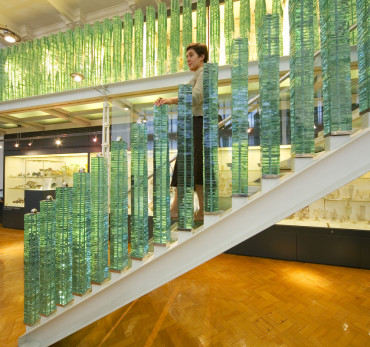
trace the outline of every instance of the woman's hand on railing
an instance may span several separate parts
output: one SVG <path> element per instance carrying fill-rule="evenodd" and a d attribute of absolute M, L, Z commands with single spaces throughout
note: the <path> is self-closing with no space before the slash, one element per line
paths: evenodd
<path fill-rule="evenodd" d="M 166 104 L 169 105 L 174 104 L 178 104 L 178 97 L 168 98 L 163 98 L 159 97 L 154 103 L 155 106 L 161 106 Z"/>

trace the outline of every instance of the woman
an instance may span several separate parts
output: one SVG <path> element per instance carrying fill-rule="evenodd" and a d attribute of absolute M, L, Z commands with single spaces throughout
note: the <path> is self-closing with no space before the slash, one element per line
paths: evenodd
<path fill-rule="evenodd" d="M 201 43 L 192 43 L 187 46 L 186 53 L 187 63 L 191 71 L 196 73 L 189 83 L 193 86 L 192 93 L 193 130 L 194 156 L 194 183 L 199 202 L 199 210 L 195 216 L 195 220 L 203 220 L 203 66 L 208 60 L 208 50 L 206 45 Z M 158 98 L 153 104 L 157 106 L 165 105 L 178 104 L 178 97 L 171 98 Z M 171 218 L 176 219 L 178 216 L 178 207 L 177 190 L 176 188 L 174 201 L 171 206 Z M 176 161 L 171 186 L 173 187 L 177 187 L 177 163 Z"/>

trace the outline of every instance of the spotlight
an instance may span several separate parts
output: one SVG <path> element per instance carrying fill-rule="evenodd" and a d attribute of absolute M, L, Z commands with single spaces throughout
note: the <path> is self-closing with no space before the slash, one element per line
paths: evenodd
<path fill-rule="evenodd" d="M 85 79 L 85 76 L 80 73 L 74 72 L 75 73 L 71 73 L 70 75 L 75 82 L 80 82 Z"/>
<path fill-rule="evenodd" d="M 95 144 L 98 140 L 97 136 L 94 136 L 94 138 L 92 140 Z"/>
<path fill-rule="evenodd" d="M 57 146 L 61 145 L 62 143 L 62 141 L 58 138 L 55 142 Z"/>
<path fill-rule="evenodd" d="M 6 26 L 0 25 L 0 36 L 2 36 L 6 42 L 11 43 L 20 42 L 21 40 L 20 36 L 19 36 L 12 31 L 7 28 Z"/>
<path fill-rule="evenodd" d="M 17 148 L 19 148 L 19 143 L 17 142 L 13 145 Z"/>
<path fill-rule="evenodd" d="M 29 141 L 28 144 L 29 147 L 31 147 L 33 143 L 32 141 Z"/>
<path fill-rule="evenodd" d="M 125 107 L 124 110 L 126 110 L 126 111 L 130 109 L 127 107 Z"/>

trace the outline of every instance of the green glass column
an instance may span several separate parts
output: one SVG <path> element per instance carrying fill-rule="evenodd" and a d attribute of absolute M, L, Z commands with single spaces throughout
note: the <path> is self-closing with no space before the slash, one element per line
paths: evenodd
<path fill-rule="evenodd" d="M 84 41 L 84 35 L 83 31 L 81 27 L 76 27 L 74 30 L 75 45 L 74 60 L 74 68 L 72 72 L 76 72 L 81 74 L 85 76 L 84 65 L 84 44 L 83 39 Z M 81 86 L 81 84 L 74 83 L 74 87 L 77 88 Z"/>
<path fill-rule="evenodd" d="M 202 43 L 206 44 L 207 43 L 206 34 L 207 21 L 206 16 L 206 1 L 204 0 L 199 0 L 197 1 L 196 20 L 196 31 L 197 29 L 196 36 L 196 40 L 198 43 Z"/>
<path fill-rule="evenodd" d="M 174 73 L 178 71 L 180 55 L 180 11 L 179 0 L 171 0 L 171 4 L 170 31 L 170 73 Z"/>
<path fill-rule="evenodd" d="M 183 56 L 182 60 L 183 66 L 183 70 L 189 70 L 189 68 L 187 64 L 186 53 L 186 49 L 189 44 L 192 43 L 192 4 L 191 0 L 184 0 L 183 5 L 183 16 L 182 37 L 182 50 Z"/>
<path fill-rule="evenodd" d="M 232 48 L 234 32 L 234 21 L 233 4 L 233 0 L 225 0 L 224 20 L 225 30 L 224 28 L 225 36 L 225 50 L 226 64 L 230 64 L 231 62 L 232 52 Z"/>
<path fill-rule="evenodd" d="M 218 169 L 218 64 L 214 63 L 208 63 L 204 65 L 203 85 L 204 91 L 204 99 L 203 108 L 204 112 L 203 121 L 203 149 L 204 171 L 203 175 L 204 179 L 203 189 L 204 193 L 204 213 L 218 213 L 219 209 Z"/>
<path fill-rule="evenodd" d="M 319 23 L 319 0 L 313 0 L 313 16 L 314 36 L 314 48 L 315 52 L 319 50 L 320 50 L 320 42 Z"/>
<path fill-rule="evenodd" d="M 357 25 L 358 39 L 357 49 L 358 49 L 359 78 L 359 108 L 361 113 L 364 112 L 369 111 L 370 107 L 370 5 L 368 0 L 357 0 L 357 5 L 358 21 Z"/>
<path fill-rule="evenodd" d="M 154 222 L 153 227 L 153 235 L 154 243 L 159 244 L 165 244 L 170 241 L 170 176 L 169 153 L 168 117 L 168 109 L 167 104 L 159 107 L 154 106 L 154 162 L 153 205 L 153 218 Z"/>
<path fill-rule="evenodd" d="M 249 38 L 250 28 L 250 1 L 248 0 L 240 0 L 240 37 L 243 38 Z"/>
<path fill-rule="evenodd" d="M 51 93 L 51 88 L 50 83 L 51 85 L 50 66 L 49 45 L 49 41 L 47 37 L 42 37 L 40 40 L 41 47 L 42 75 L 42 80 L 43 82 L 41 86 L 41 94 L 43 95 Z M 15 98 L 19 97 L 18 96 L 18 83 L 15 83 L 15 92 L 16 90 Z M 14 48 L 18 48 L 17 46 L 13 46 Z"/>
<path fill-rule="evenodd" d="M 282 4 L 280 0 L 273 0 L 272 3 L 272 14 L 274 14 L 278 15 L 279 19 L 279 41 L 280 43 L 279 48 L 279 52 L 282 57 L 283 53 L 283 37 L 282 33 L 283 23 L 283 11 Z M 312 11 L 312 7 L 310 7 L 310 11 Z"/>
<path fill-rule="evenodd" d="M 90 238 L 91 260 L 91 282 L 94 283 L 100 284 L 109 277 L 108 264 L 108 240 L 109 236 L 108 213 L 108 170 L 106 158 L 98 156 L 91 159 L 91 233 Z"/>
<path fill-rule="evenodd" d="M 119 272 L 128 267 L 128 173 L 127 150 L 127 144 L 120 139 L 119 140 L 111 142 L 111 174 L 110 203 L 110 270 Z"/>
<path fill-rule="evenodd" d="M 94 55 L 93 46 L 93 29 L 91 25 L 87 24 L 84 25 L 83 33 L 84 37 L 83 41 L 84 47 L 84 74 L 85 78 L 83 81 L 83 86 L 85 87 L 89 86 L 93 84 L 93 73 L 94 75 L 93 64 L 94 58 L 93 53 Z"/>
<path fill-rule="evenodd" d="M 324 110 L 323 114 L 324 122 L 324 135 L 333 135 L 347 133 L 352 130 L 352 111 L 351 88 L 350 57 L 350 50 L 348 30 L 348 2 L 344 0 L 320 0 L 320 18 L 321 40 L 321 56 L 322 68 L 323 90 L 323 102 Z"/>
<path fill-rule="evenodd" d="M 65 33 L 65 47 L 66 52 L 65 59 L 65 86 L 64 90 L 69 90 L 74 88 L 74 86 L 72 78 L 70 78 L 70 74 L 74 72 L 74 52 L 75 48 L 74 33 L 72 30 L 68 29 Z"/>
<path fill-rule="evenodd" d="M 256 0 L 255 5 L 255 32 L 256 36 L 257 50 L 258 60 L 260 60 L 260 55 L 262 52 L 261 41 L 262 41 L 260 37 L 262 31 L 261 30 L 262 24 L 263 24 L 266 13 L 266 4 L 265 0 Z"/>
<path fill-rule="evenodd" d="M 259 83 L 261 114 L 261 133 L 260 138 L 262 175 L 265 179 L 275 177 L 280 174 L 280 123 L 279 104 L 280 100 L 279 95 L 279 15 L 265 15 L 263 23 L 260 29 L 260 42 L 262 50 L 260 54 L 259 69 Z"/>
<path fill-rule="evenodd" d="M 178 94 L 178 131 L 177 135 L 178 139 L 177 170 L 177 176 L 178 206 L 179 211 L 178 226 L 178 230 L 192 230 L 194 223 L 194 206 L 193 202 L 194 192 L 194 177 L 193 160 L 194 156 L 193 141 L 193 126 L 192 103 L 192 86 L 189 84 L 179 85 Z"/>
<path fill-rule="evenodd" d="M 240 38 L 234 40 L 233 44 L 232 67 L 232 78 L 231 82 L 232 94 L 232 192 L 233 196 L 247 196 L 248 192 L 248 130 L 249 126 L 248 119 L 248 38 Z"/>
<path fill-rule="evenodd" d="M 134 77 L 135 79 L 142 78 L 143 76 L 143 51 L 144 49 L 143 44 L 144 40 L 143 33 L 143 26 L 144 20 L 143 13 L 141 9 L 137 9 L 135 12 L 135 30 L 134 28 L 135 36 L 135 48 L 134 71 Z"/>
<path fill-rule="evenodd" d="M 213 63 L 218 63 L 219 59 L 220 47 L 220 7 L 219 0 L 210 0 L 210 61 Z"/>
<path fill-rule="evenodd" d="M 157 74 L 162 75 L 167 73 L 167 9 L 165 3 L 162 2 L 158 4 L 158 40 L 157 63 Z"/>
<path fill-rule="evenodd" d="M 31 326 L 37 323 L 40 319 L 39 311 L 40 297 L 40 246 L 38 222 L 39 222 L 39 215 L 35 209 L 32 213 L 25 214 L 24 219 L 24 324 Z"/>
<path fill-rule="evenodd" d="M 66 50 L 65 33 L 58 32 L 57 36 L 57 41 L 58 53 L 57 55 L 59 72 L 59 76 L 56 88 L 57 92 L 63 91 L 65 90 L 66 78 L 70 76 L 66 76 Z M 32 96 L 32 91 L 32 86 L 30 92 Z"/>
<path fill-rule="evenodd" d="M 73 173 L 73 211 L 72 215 L 73 221 L 72 250 L 72 290 L 74 294 L 82 295 L 91 289 L 90 276 L 90 261 L 91 256 L 90 245 L 91 223 L 91 202 L 90 179 L 90 174 L 83 172 Z"/>
<path fill-rule="evenodd" d="M 101 85 L 103 82 L 103 27 L 101 22 L 98 21 L 94 23 L 93 28 L 93 51 L 94 56 L 93 75 L 93 85 Z"/>
<path fill-rule="evenodd" d="M 124 53 L 123 66 L 124 80 L 128 80 L 132 79 L 132 55 L 133 33 L 133 19 L 130 13 L 125 13 L 124 16 Z"/>
<path fill-rule="evenodd" d="M 72 221 L 73 187 L 56 187 L 56 225 L 55 248 L 55 273 L 56 305 L 66 306 L 73 298 L 72 291 Z"/>
<path fill-rule="evenodd" d="M 102 77 L 103 83 L 112 83 L 112 59 L 113 53 L 112 49 L 113 49 L 112 45 L 113 41 L 113 22 L 109 19 L 104 19 L 103 24 L 103 32 L 102 36 L 103 44 L 103 48 L 104 54 L 103 52 L 102 73 Z"/>
<path fill-rule="evenodd" d="M 50 197 L 50 200 L 44 200 L 40 201 L 40 228 L 39 232 L 40 244 L 40 314 L 44 316 L 48 316 L 54 312 L 56 308 L 55 295 L 56 297 L 55 286 L 55 239 L 56 225 L 55 221 L 56 213 L 55 201 Z"/>
<path fill-rule="evenodd" d="M 155 38 L 156 40 L 155 23 L 155 11 L 154 7 L 150 5 L 146 7 L 146 77 L 151 77 L 155 75 L 155 51 L 156 43 Z"/>
<path fill-rule="evenodd" d="M 313 4 L 313 0 L 290 0 L 289 5 L 290 37 L 290 103 L 291 135 L 291 146 L 292 154 L 298 156 L 304 156 L 314 154 L 314 52 L 314 41 L 313 14 L 311 10 Z"/>
<path fill-rule="evenodd" d="M 131 125 L 131 257 L 137 259 L 141 259 L 148 254 L 149 248 L 148 213 L 148 180 L 147 157 L 147 134 L 146 123 L 140 122 Z"/>
<path fill-rule="evenodd" d="M 112 39 L 113 45 L 113 63 L 112 61 L 113 70 L 112 74 L 113 82 L 120 82 L 122 79 L 122 38 L 123 33 L 122 24 L 123 26 L 120 16 L 114 16 L 113 19 Z"/>
<path fill-rule="evenodd" d="M 349 26 L 350 27 L 355 24 L 358 24 L 358 20 L 356 10 L 356 0 L 349 0 L 347 6 L 348 6 Z M 353 31 L 349 32 L 350 43 L 351 47 L 353 45 L 359 44 L 357 42 L 357 39 L 358 29 L 356 30 L 351 30 Z"/>

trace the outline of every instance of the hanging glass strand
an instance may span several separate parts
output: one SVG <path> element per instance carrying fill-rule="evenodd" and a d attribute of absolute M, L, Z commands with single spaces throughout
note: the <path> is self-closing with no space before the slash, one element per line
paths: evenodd
<path fill-rule="evenodd" d="M 20 75 L 18 76 L 19 82 L 19 98 L 23 98 L 26 97 L 26 84 L 25 86 L 26 78 L 26 63 L 27 55 L 26 44 L 22 43 L 18 45 L 19 49 L 19 61 Z M 52 37 L 55 36 L 54 34 Z"/>
<path fill-rule="evenodd" d="M 358 47 L 357 45 L 358 53 L 359 77 L 359 108 L 361 113 L 364 112 L 369 111 L 370 107 L 370 5 L 368 0 L 357 0 L 357 4 L 358 22 L 357 26 L 358 38 Z"/>
<path fill-rule="evenodd" d="M 135 72 L 134 77 L 135 79 L 142 78 L 143 76 L 143 26 L 144 20 L 143 13 L 141 9 L 137 9 L 135 12 L 135 53 L 134 68 Z"/>
<path fill-rule="evenodd" d="M 264 21 L 260 29 L 260 35 L 262 51 L 260 55 L 259 66 L 259 81 L 261 113 L 261 130 L 260 141 L 261 151 L 262 173 L 264 178 L 274 177 L 280 173 L 280 133 L 279 94 L 279 17 L 277 14 L 273 15 L 265 15 Z"/>
<path fill-rule="evenodd" d="M 168 105 L 158 106 L 154 106 L 154 181 L 153 192 L 154 200 L 153 204 L 154 218 L 153 233 L 154 243 L 161 244 L 165 244 L 170 241 L 170 183 L 169 150 L 168 119 Z"/>
<path fill-rule="evenodd" d="M 56 187 L 56 225 L 55 248 L 55 275 L 56 283 L 55 287 L 56 291 L 56 305 L 66 306 L 73 298 L 72 291 L 72 214 L 73 192 L 73 187 Z"/>
<path fill-rule="evenodd" d="M 250 1 L 248 0 L 240 0 L 240 37 L 243 38 L 249 38 L 250 28 Z"/>
<path fill-rule="evenodd" d="M 356 0 L 349 0 L 347 4 L 349 20 L 349 27 L 351 27 L 353 25 L 358 23 L 357 15 L 356 10 Z M 357 30 L 353 30 L 350 32 L 349 33 L 350 41 L 350 45 L 355 45 L 357 44 L 358 28 Z"/>
<path fill-rule="evenodd" d="M 113 82 L 120 82 L 122 78 L 122 21 L 120 17 L 121 16 L 114 16 L 113 19 L 112 37 L 114 38 L 112 39 L 113 45 L 113 73 Z"/>
<path fill-rule="evenodd" d="M 210 61 L 213 63 L 218 63 L 219 59 L 220 41 L 220 7 L 219 0 L 211 0 L 210 3 Z"/>
<path fill-rule="evenodd" d="M 112 81 L 112 49 L 113 35 L 113 25 L 112 21 L 108 19 L 104 19 L 103 24 L 103 48 L 102 46 L 103 52 L 102 73 L 103 83 L 111 83 Z"/>
<path fill-rule="evenodd" d="M 170 32 L 170 73 L 174 73 L 178 71 L 180 55 L 180 8 L 178 0 L 171 0 L 171 8 L 170 27 L 171 31 Z"/>
<path fill-rule="evenodd" d="M 66 82 L 65 86 L 67 90 L 69 90 L 73 88 L 73 86 L 72 82 L 73 82 L 72 78 L 70 78 L 70 74 L 74 72 L 74 49 L 75 45 L 74 40 L 74 33 L 72 30 L 68 29 L 65 33 L 66 56 L 65 57 L 66 61 L 65 74 L 65 82 Z"/>
<path fill-rule="evenodd" d="M 102 23 L 98 21 L 94 23 L 93 28 L 93 41 L 94 57 L 93 80 L 93 85 L 99 85 L 103 83 L 102 81 L 103 75 L 103 30 Z"/>
<path fill-rule="evenodd" d="M 6 50 L 4 49 L 0 49 L 0 101 L 5 101 L 6 99 L 5 86 L 7 82 L 6 77 L 5 68 L 6 58 Z"/>
<path fill-rule="evenodd" d="M 282 33 L 283 25 L 283 11 L 282 4 L 280 0 L 273 0 L 272 7 L 272 14 L 277 14 L 279 17 L 279 41 L 280 43 L 279 48 L 280 46 L 279 50 L 281 57 L 283 54 L 283 37 Z"/>
<path fill-rule="evenodd" d="M 146 7 L 146 77 L 151 77 L 155 75 L 155 11 L 154 7 L 150 5 Z"/>
<path fill-rule="evenodd" d="M 162 2 L 158 4 L 158 41 L 157 64 L 157 74 L 162 75 L 167 73 L 167 9 L 165 3 Z"/>
<path fill-rule="evenodd" d="M 320 49 L 320 42 L 319 23 L 319 0 L 313 0 L 313 16 L 314 36 L 314 50 L 317 51 Z"/>
<path fill-rule="evenodd" d="M 35 212 L 36 213 L 29 213 L 24 215 L 24 324 L 31 326 L 37 323 L 40 319 L 39 311 L 40 297 L 40 245 L 38 224 L 39 214 Z"/>
<path fill-rule="evenodd" d="M 50 199 L 51 200 L 44 200 L 40 201 L 40 229 L 39 233 L 40 241 L 40 314 L 44 316 L 48 316 L 54 312 L 56 308 L 55 301 L 56 292 L 55 291 L 55 231 L 56 225 L 55 221 L 56 209 L 54 200 Z"/>
<path fill-rule="evenodd" d="M 84 72 L 85 80 L 83 80 L 83 86 L 88 86 L 92 84 L 93 80 L 93 72 L 94 74 L 93 67 L 94 60 L 93 55 L 93 29 L 90 24 L 85 24 L 83 32 L 84 36 L 83 42 L 84 44 Z"/>
<path fill-rule="evenodd" d="M 180 230 L 192 230 L 194 223 L 194 216 L 193 218 L 194 208 L 193 199 L 194 193 L 194 189 L 193 148 L 193 126 L 192 103 L 192 86 L 189 84 L 179 85 L 178 94 L 178 136 L 177 172 L 178 207 L 179 211 L 178 228 Z"/>
<path fill-rule="evenodd" d="M 233 0 L 225 0 L 224 23 L 225 21 L 225 50 L 226 64 L 230 64 L 231 62 L 232 51 L 232 47 L 234 32 L 234 21 L 233 4 Z"/>
<path fill-rule="evenodd" d="M 289 5 L 290 37 L 290 96 L 291 128 L 291 135 L 292 153 L 300 156 L 314 153 L 314 46 L 313 15 L 311 9 L 313 6 L 313 0 L 290 0 Z"/>
<path fill-rule="evenodd" d="M 218 170 L 218 64 L 214 63 L 208 63 L 204 65 L 203 87 L 204 85 L 204 101 L 203 108 L 204 112 L 203 121 L 203 148 L 204 170 L 204 184 L 203 188 L 204 192 L 204 209 L 205 213 L 218 213 L 219 209 Z"/>
<path fill-rule="evenodd" d="M 124 80 L 128 80 L 132 79 L 132 53 L 133 31 L 133 19 L 130 13 L 125 13 L 124 16 L 124 57 L 123 64 Z"/>
<path fill-rule="evenodd" d="M 266 4 L 265 0 L 256 0 L 255 5 L 255 29 L 257 45 L 258 59 L 259 61 L 260 59 L 260 55 L 262 52 L 261 41 L 260 37 L 261 27 L 263 23 L 266 13 Z"/>
<path fill-rule="evenodd" d="M 324 110 L 323 114 L 324 122 L 324 135 L 333 134 L 346 133 L 352 129 L 352 112 L 351 89 L 350 58 L 350 49 L 348 31 L 348 3 L 344 0 L 320 0 L 320 13 L 321 47 L 322 72 L 323 84 L 323 102 Z"/>
<path fill-rule="evenodd" d="M 248 130 L 249 126 L 248 119 L 248 38 L 239 38 L 234 40 L 233 44 L 232 67 L 232 78 L 231 82 L 232 94 L 232 192 L 233 196 L 247 196 L 248 192 Z"/>
<path fill-rule="evenodd" d="M 197 23 L 196 24 L 196 31 L 197 29 L 196 36 L 196 40 L 198 43 L 202 43 L 206 44 L 207 43 L 206 36 L 206 28 L 207 24 L 206 15 L 206 0 L 198 0 L 197 2 L 196 19 Z"/>
<path fill-rule="evenodd" d="M 85 75 L 83 57 L 84 59 L 84 50 L 83 52 L 84 46 L 83 42 L 84 36 L 83 31 L 81 27 L 76 27 L 74 30 L 75 43 L 74 64 L 74 68 L 72 72 L 80 73 L 86 77 Z M 80 85 L 76 84 L 73 86 L 77 87 Z"/>
<path fill-rule="evenodd" d="M 192 4 L 191 0 L 184 0 L 183 5 L 183 17 L 182 38 L 182 50 L 183 56 L 182 60 L 183 70 L 189 70 L 189 68 L 186 62 L 187 61 L 186 56 L 186 49 L 189 44 L 192 43 Z"/>
<path fill-rule="evenodd" d="M 64 91 L 66 88 L 65 84 L 66 74 L 66 50 L 65 33 L 60 33 L 60 31 L 57 35 L 57 43 L 58 51 L 57 58 L 58 62 L 59 74 L 58 82 L 56 82 L 56 90 L 57 92 Z"/>
<path fill-rule="evenodd" d="M 108 234 L 109 230 L 108 223 L 108 170 L 106 158 L 99 156 L 91 159 L 91 233 L 90 238 L 91 260 L 91 282 L 100 284 L 109 277 L 108 264 Z"/>
<path fill-rule="evenodd" d="M 90 245 L 91 221 L 91 202 L 90 179 L 90 174 L 83 172 L 73 174 L 73 214 L 72 212 L 73 222 L 72 249 L 72 290 L 74 294 L 81 295 L 85 294 L 91 287 L 90 280 L 90 260 L 91 256 Z"/>
<path fill-rule="evenodd" d="M 111 177 L 110 200 L 110 269 L 119 272 L 128 267 L 128 174 L 127 151 L 127 144 L 121 140 L 111 141 Z"/>
<path fill-rule="evenodd" d="M 149 249 L 148 213 L 148 180 L 147 157 L 147 131 L 145 123 L 139 122 L 131 125 L 131 254 L 132 258 L 141 259 L 148 253 Z"/>
<path fill-rule="evenodd" d="M 50 84 L 51 80 L 49 74 L 50 61 L 49 52 L 49 43 L 47 37 L 43 37 L 40 39 L 41 49 L 41 59 L 42 63 L 41 67 L 42 71 L 42 77 L 41 94 L 44 95 L 50 93 Z M 17 93 L 18 88 L 18 84 L 15 79 L 15 81 L 14 85 L 15 89 L 16 93 Z M 15 53 L 15 59 L 17 59 L 17 52 L 13 52 Z M 16 49 L 19 48 L 16 46 L 12 46 Z M 14 97 L 17 98 L 17 94 Z"/>

